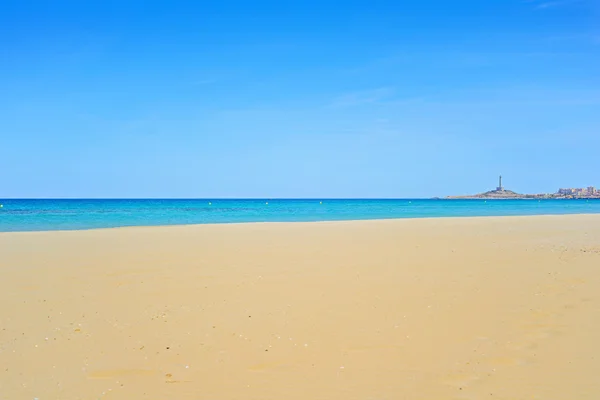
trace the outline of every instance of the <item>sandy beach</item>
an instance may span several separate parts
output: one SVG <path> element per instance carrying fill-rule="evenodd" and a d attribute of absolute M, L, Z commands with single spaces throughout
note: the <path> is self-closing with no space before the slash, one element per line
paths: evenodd
<path fill-rule="evenodd" d="M 600 399 L 600 215 L 579 215 L 336 222 L 188 226 L 0 234 L 0 400 L 37 399 L 93 400 L 138 399 L 274 400 L 519 399 Z"/>

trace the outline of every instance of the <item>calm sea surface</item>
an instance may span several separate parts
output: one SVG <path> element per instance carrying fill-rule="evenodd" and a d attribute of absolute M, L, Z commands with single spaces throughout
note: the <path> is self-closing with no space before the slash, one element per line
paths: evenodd
<path fill-rule="evenodd" d="M 234 200 L 204 199 L 186 200 L 160 199 L 68 200 L 8 200 L 0 200 L 0 231 L 74 230 L 130 226 L 149 226 L 220 223 L 322 221 L 436 217 L 489 216 L 568 214 L 600 213 L 600 200 L 430 200 L 418 199 L 378 200 L 330 200 L 326 199 L 304 200 L 284 200 L 270 199 Z"/>

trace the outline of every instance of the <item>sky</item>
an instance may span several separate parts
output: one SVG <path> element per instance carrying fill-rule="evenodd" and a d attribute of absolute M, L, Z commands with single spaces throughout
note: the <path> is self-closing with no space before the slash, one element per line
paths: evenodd
<path fill-rule="evenodd" d="M 495 188 L 500 173 L 507 188 L 525 193 L 554 192 L 560 187 L 600 186 L 600 0 L 554 0 L 259 1 L 133 1 L 55 1 L 1 0 L 0 9 L 0 198 L 226 198 L 384 198 L 428 197 L 481 192 Z"/>

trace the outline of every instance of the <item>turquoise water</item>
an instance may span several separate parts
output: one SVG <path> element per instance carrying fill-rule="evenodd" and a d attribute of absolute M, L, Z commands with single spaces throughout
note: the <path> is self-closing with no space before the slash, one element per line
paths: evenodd
<path fill-rule="evenodd" d="M 368 200 L 222 200 L 215 199 L 181 200 L 116 200 L 10 200 L 0 200 L 0 231 L 74 230 L 130 226 L 149 226 L 218 223 L 312 221 L 356 220 L 371 219 L 439 217 L 531 215 L 600 213 L 600 200 L 442 200 L 426 199 Z"/>

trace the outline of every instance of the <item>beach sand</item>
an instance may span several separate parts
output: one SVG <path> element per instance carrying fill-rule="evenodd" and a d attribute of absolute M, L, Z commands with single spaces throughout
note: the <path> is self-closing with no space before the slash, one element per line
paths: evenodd
<path fill-rule="evenodd" d="M 584 215 L 302 223 L 221 225 L 133 228 L 64 232 L 0 233 L 0 399 L 76 400 L 153 399 L 359 400 L 434 399 L 600 399 L 600 216 Z"/>

